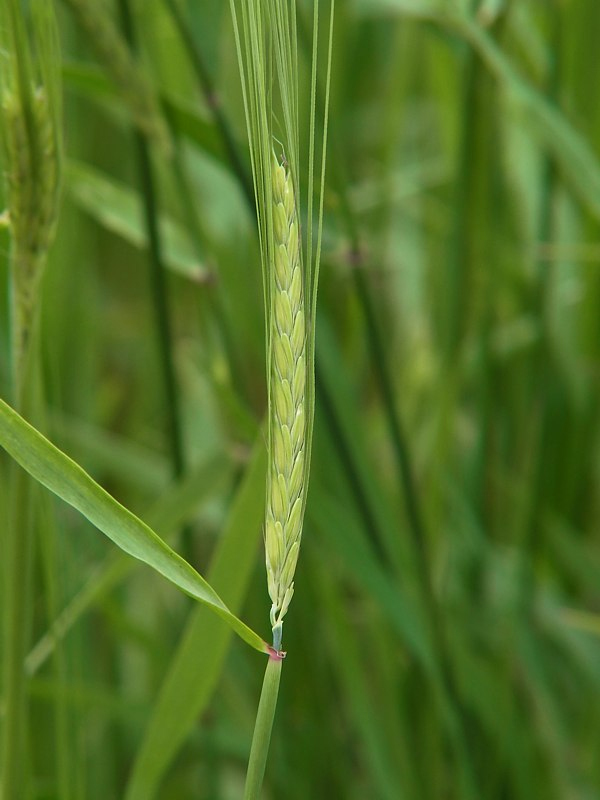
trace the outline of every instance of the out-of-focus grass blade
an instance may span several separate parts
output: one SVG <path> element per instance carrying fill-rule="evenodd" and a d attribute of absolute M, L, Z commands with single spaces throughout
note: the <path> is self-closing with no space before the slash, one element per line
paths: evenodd
<path fill-rule="evenodd" d="M 586 632 L 600 638 L 600 616 L 599 614 L 573 608 L 564 608 L 561 613 L 562 620 L 564 621 L 565 625 L 576 630 Z"/>
<path fill-rule="evenodd" d="M 565 797 L 568 793 L 570 764 L 568 743 L 570 739 L 566 717 L 569 713 L 560 702 L 560 698 L 549 676 L 552 670 L 551 663 L 557 656 L 524 626 L 519 630 L 516 639 L 516 649 L 526 690 L 529 695 L 528 700 L 533 711 L 532 723 L 536 725 L 539 739 L 536 745 L 544 751 L 551 785 L 556 787 L 556 797 Z"/>
<path fill-rule="evenodd" d="M 327 617 L 331 640 L 328 644 L 341 686 L 350 706 L 349 712 L 354 716 L 356 730 L 360 738 L 365 760 L 373 776 L 373 785 L 377 787 L 377 797 L 391 800 L 405 794 L 400 789 L 400 779 L 392 765 L 398 761 L 391 758 L 380 723 L 373 711 L 369 688 L 370 679 L 365 657 L 362 653 L 350 620 L 345 612 L 343 599 L 333 586 L 330 571 L 323 567 L 322 554 L 311 548 L 311 574 L 314 575 L 323 615 Z"/>
<path fill-rule="evenodd" d="M 66 177 L 66 186 L 71 196 L 78 206 L 91 215 L 98 224 L 140 249 L 146 248 L 148 244 L 143 219 L 141 199 L 135 191 L 88 165 L 71 161 L 67 164 Z M 196 282 L 202 282 L 207 279 L 209 274 L 205 267 L 198 262 L 197 252 L 186 231 L 173 220 L 161 214 L 160 222 L 165 262 L 172 270 Z"/>
<path fill-rule="evenodd" d="M 456 19 L 456 29 L 478 53 L 490 71 L 508 92 L 509 99 L 519 113 L 523 113 L 533 135 L 552 155 L 571 187 L 596 217 L 600 218 L 600 165 L 598 159 L 586 141 L 559 110 L 522 78 L 490 35 L 474 22 L 466 17 L 461 16 Z"/>
<path fill-rule="evenodd" d="M 399 571 L 404 561 L 403 544 L 397 534 L 396 521 L 396 512 L 390 508 L 389 502 L 365 456 L 368 449 L 364 440 L 360 417 L 355 398 L 355 387 L 345 366 L 343 357 L 330 322 L 324 317 L 318 317 L 318 337 L 319 379 L 326 390 L 335 412 L 336 421 L 346 449 L 345 457 L 351 465 L 363 496 L 363 502 L 368 508 L 369 524 L 367 532 L 378 549 L 382 558 L 387 558 Z"/>
<path fill-rule="evenodd" d="M 467 610 L 463 626 L 457 624 L 450 629 L 452 635 L 448 637 L 455 669 L 463 701 L 480 725 L 493 742 L 498 761 L 511 770 L 512 779 L 522 790 L 527 780 L 527 770 L 523 768 L 523 753 L 519 746 L 519 728 L 522 724 L 522 719 L 518 713 L 518 705 L 515 701 L 515 688 L 510 679 L 510 667 L 483 648 L 479 652 L 473 653 L 471 642 L 465 634 L 472 635 L 469 625 L 470 621 Z M 490 704 L 489 697 L 495 697 L 495 704 Z"/>
<path fill-rule="evenodd" d="M 268 653 L 268 646 L 259 636 L 230 611 L 210 584 L 143 522 L 120 504 L 103 489 L 76 463 L 52 444 L 2 400 L 0 400 L 0 443 L 13 458 L 38 481 L 79 511 L 124 551 L 152 567 L 190 596 L 208 606 L 231 626 L 242 639 L 259 651 Z"/>
<path fill-rule="evenodd" d="M 551 548 L 554 561 L 560 565 L 562 571 L 571 581 L 576 582 L 579 587 L 587 592 L 595 593 L 600 585 L 600 557 L 595 547 L 590 547 L 587 541 L 582 540 L 576 529 L 563 520 L 551 518 L 548 522 L 546 529 L 549 547 Z"/>
<path fill-rule="evenodd" d="M 480 23 L 485 26 L 491 25 L 500 15 L 506 9 L 506 0 L 481 0 L 481 1 L 477 9 L 477 17 Z"/>
<path fill-rule="evenodd" d="M 92 685 L 70 681 L 66 683 L 51 679 L 37 678 L 31 681 L 30 687 L 31 695 L 48 701 L 58 699 L 67 706 L 80 710 L 85 714 L 102 712 L 108 719 L 117 720 L 124 724 L 140 718 L 143 712 L 143 704 L 133 701 L 114 691 L 108 691 Z"/>
<path fill-rule="evenodd" d="M 323 492 L 316 482 L 312 488 L 311 504 L 307 507 L 312 523 L 320 533 L 324 543 L 344 561 L 349 573 L 377 602 L 392 626 L 399 634 L 413 657 L 430 673 L 433 666 L 431 650 L 420 613 L 415 604 L 410 601 L 384 570 L 370 551 L 365 537 L 360 534 L 356 520 L 341 504 Z"/>
<path fill-rule="evenodd" d="M 368 15 L 375 13 L 377 14 L 389 12 L 397 13 L 420 19 L 436 19 L 444 13 L 444 4 L 448 5 L 448 0 L 356 0 L 355 4 L 361 14 Z"/>
<path fill-rule="evenodd" d="M 429 3 L 403 0 L 363 0 L 359 4 L 359 11 L 366 16 L 386 14 L 404 14 L 423 19 L 429 19 L 461 37 L 476 51 L 490 72 L 498 81 L 507 94 L 514 111 L 525 116 L 532 135 L 550 152 L 574 191 L 596 217 L 600 219 L 600 163 L 585 139 L 579 134 L 564 115 L 539 92 L 525 81 L 493 38 L 469 15 L 459 10 L 458 4 Z"/>
<path fill-rule="evenodd" d="M 202 608 L 197 608 L 192 613 L 155 706 L 135 762 L 125 796 L 126 800 L 149 800 L 156 795 L 162 778 L 208 700 L 218 678 L 230 639 L 230 633 L 226 628 L 215 623 L 215 617 Z M 264 484 L 266 468 L 266 451 L 262 432 L 255 446 L 253 456 L 232 507 L 209 572 L 209 580 L 223 596 L 233 610 L 239 609 L 245 593 L 255 559 L 264 511 Z"/>

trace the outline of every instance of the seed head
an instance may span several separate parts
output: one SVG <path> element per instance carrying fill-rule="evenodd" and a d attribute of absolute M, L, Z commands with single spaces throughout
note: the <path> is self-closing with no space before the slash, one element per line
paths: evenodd
<path fill-rule="evenodd" d="M 293 593 L 293 579 L 299 552 L 304 508 L 305 464 L 305 398 L 306 375 L 304 290 L 299 245 L 298 224 L 294 188 L 288 170 L 273 157 L 272 170 L 272 214 L 273 248 L 271 276 L 272 309 L 270 339 L 270 446 L 272 462 L 267 491 L 267 517 L 265 529 L 267 571 L 269 593 L 272 601 L 271 620 L 273 627 L 279 631 Z"/>

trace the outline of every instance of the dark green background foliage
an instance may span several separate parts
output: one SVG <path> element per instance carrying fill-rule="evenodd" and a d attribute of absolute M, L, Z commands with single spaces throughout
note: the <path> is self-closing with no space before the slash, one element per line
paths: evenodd
<path fill-rule="evenodd" d="M 295 594 L 285 627 L 286 657 L 264 797 L 501 800 L 600 797 L 600 447 L 600 173 L 597 50 L 600 10 L 597 0 L 490 0 L 438 3 L 415 0 L 340 0 L 337 8 L 317 341 L 316 421 L 310 494 Z M 174 143 L 172 159 L 136 134 L 127 105 L 68 6 L 58 4 L 64 83 L 65 177 L 61 218 L 43 286 L 42 351 L 47 434 L 115 496 L 166 535 L 264 637 L 268 634 L 268 602 L 259 523 L 264 491 L 261 464 L 244 484 L 244 474 L 265 413 L 265 352 L 261 277 L 238 71 L 228 2 L 137 2 L 133 11 L 138 56 L 163 105 Z M 191 602 L 144 566 L 131 566 L 83 519 L 40 489 L 36 502 L 36 555 L 31 594 L 32 648 L 66 606 L 75 612 L 30 678 L 26 797 L 48 800 L 131 798 L 226 800 L 240 797 L 265 658 L 231 637 L 223 622 L 206 616 L 188 647 L 185 679 L 174 672 L 173 660 L 195 609 Z M 151 199 L 165 221 L 158 247 L 150 248 L 142 198 Z M 229 528 L 248 542 L 214 564 L 214 553 Z M 1 394 L 8 398 L 8 324 L 1 325 Z M 175 397 L 166 388 L 165 344 L 173 355 Z M 0 503 L 6 507 L 8 460 L 0 460 Z M 4 292 L 9 235 L 2 233 L 0 257 Z M 301 35 L 298 52 L 308 81 L 308 36 Z M 159 255 L 168 271 L 162 287 L 150 265 Z M 301 31 L 310 28 L 309 10 L 301 3 Z"/>

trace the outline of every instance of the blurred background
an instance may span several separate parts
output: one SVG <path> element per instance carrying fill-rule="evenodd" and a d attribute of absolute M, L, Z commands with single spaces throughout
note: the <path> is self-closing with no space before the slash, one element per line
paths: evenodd
<path fill-rule="evenodd" d="M 597 100 L 600 5 L 596 0 L 337 0 L 323 248 L 318 307 L 316 415 L 310 493 L 295 595 L 285 626 L 286 660 L 264 792 L 265 798 L 580 800 L 600 799 L 600 401 L 600 106 Z M 62 211 L 43 287 L 42 341 L 47 434 L 113 494 L 170 540 L 266 638 L 269 631 L 261 526 L 264 479 L 256 458 L 266 400 L 263 297 L 240 83 L 229 5 L 225 0 L 132 2 L 123 28 L 123 2 L 100 5 L 70 0 L 57 4 L 62 58 L 65 150 Z M 39 799 L 233 800 L 240 797 L 265 662 L 149 569 L 131 563 L 75 512 L 39 491 L 29 677 L 28 797 Z M 298 1 L 302 96 L 308 96 L 310 4 Z M 8 325 L 2 322 L 0 380 L 8 396 Z M 225 530 L 239 535 L 232 554 L 217 563 Z M 139 75 L 127 71 L 118 46 L 132 48 Z M 9 236 L 0 232 L 0 271 L 6 276 Z M 5 507 L 8 460 L 0 461 L 0 504 Z M 157 104 L 140 104 L 140 85 Z"/>

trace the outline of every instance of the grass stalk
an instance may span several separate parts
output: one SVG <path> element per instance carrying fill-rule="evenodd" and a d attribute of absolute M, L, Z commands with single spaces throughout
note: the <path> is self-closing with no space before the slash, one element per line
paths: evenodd
<path fill-rule="evenodd" d="M 255 724 L 246 778 L 244 793 L 244 800 L 259 800 L 265 771 L 277 701 L 282 667 L 282 658 L 276 655 L 269 656 L 265 672 Z"/>
<path fill-rule="evenodd" d="M 240 400 L 245 412 L 250 416 L 244 404 L 244 389 L 239 359 L 223 305 L 222 288 L 217 275 L 216 280 L 204 287 L 199 297 L 199 310 L 201 333 L 208 342 L 211 338 L 208 321 L 213 321 L 219 344 L 215 343 L 221 350 L 227 363 L 229 379 Z M 194 194 L 194 188 L 186 168 L 185 153 L 181 146 L 181 140 L 175 127 L 172 115 L 166 106 L 165 116 L 170 129 L 173 143 L 172 165 L 174 182 L 180 199 L 180 207 L 195 247 L 199 256 L 205 252 L 205 234 Z"/>
<path fill-rule="evenodd" d="M 153 306 L 156 324 L 158 349 L 164 390 L 168 437 L 174 478 L 180 477 L 185 470 L 182 425 L 179 409 L 177 384 L 173 356 L 173 343 L 172 324 L 166 271 L 162 254 L 162 246 L 158 223 L 158 214 L 155 182 L 148 145 L 143 134 L 135 132 L 135 143 L 138 159 L 138 167 L 144 203 L 144 215 L 149 244 L 149 273 Z"/>
<path fill-rule="evenodd" d="M 11 470 L 11 510 L 9 520 L 9 532 L 5 539 L 3 565 L 4 570 L 3 675 L 4 708 L 0 767 L 2 778 L 0 793 L 1 800 L 11 800 L 19 795 L 20 788 L 24 785 L 25 770 L 24 761 L 28 731 L 27 720 L 26 686 L 27 682 L 23 665 L 29 641 L 31 598 L 32 552 L 33 539 L 32 532 L 31 506 L 32 484 L 27 474 L 15 464 Z"/>
<path fill-rule="evenodd" d="M 327 432 L 332 442 L 341 464 L 349 488 L 358 512 L 361 516 L 365 532 L 381 564 L 387 567 L 388 561 L 386 548 L 384 544 L 385 538 L 380 529 L 370 501 L 348 443 L 348 436 L 340 420 L 335 406 L 334 399 L 331 395 L 323 368 L 318 357 L 315 364 L 316 390 L 319 407 L 327 422 Z"/>
<path fill-rule="evenodd" d="M 183 442 L 183 429 L 180 412 L 177 383 L 173 355 L 173 336 L 167 277 L 163 256 L 163 250 L 159 226 L 157 193 L 147 133 L 138 127 L 133 133 L 138 165 L 138 171 L 144 208 L 144 218 L 149 248 L 149 273 L 152 303 L 156 327 L 158 352 L 162 377 L 167 425 L 167 432 L 173 475 L 176 479 L 185 472 L 185 458 Z M 131 50 L 135 53 L 135 25 L 128 0 L 118 0 L 125 38 Z M 183 532 L 182 550 L 186 559 L 190 560 L 192 547 L 191 532 L 187 527 Z"/>
<path fill-rule="evenodd" d="M 521 581 L 521 599 L 525 613 L 531 614 L 536 593 L 536 579 L 533 565 L 543 543 L 543 530 L 542 513 L 546 475 L 547 442 L 552 438 L 553 417 L 552 408 L 556 394 L 562 391 L 562 380 L 559 372 L 552 340 L 552 329 L 551 308 L 554 271 L 553 263 L 541 257 L 536 264 L 536 283 L 533 301 L 534 311 L 539 323 L 541 334 L 538 345 L 533 351 L 531 364 L 532 410 L 538 421 L 535 433 L 532 473 L 532 490 L 523 545 L 523 559 Z M 551 246 L 556 240 L 558 171 L 555 163 L 547 154 L 541 168 L 540 181 L 541 199 L 538 223 L 538 240 L 545 246 Z M 554 55 L 550 63 L 547 79 L 546 96 L 554 106 L 559 103 L 562 65 L 560 61 L 564 23 L 563 18 L 564 13 L 557 5 L 551 12 L 553 51 Z"/>

